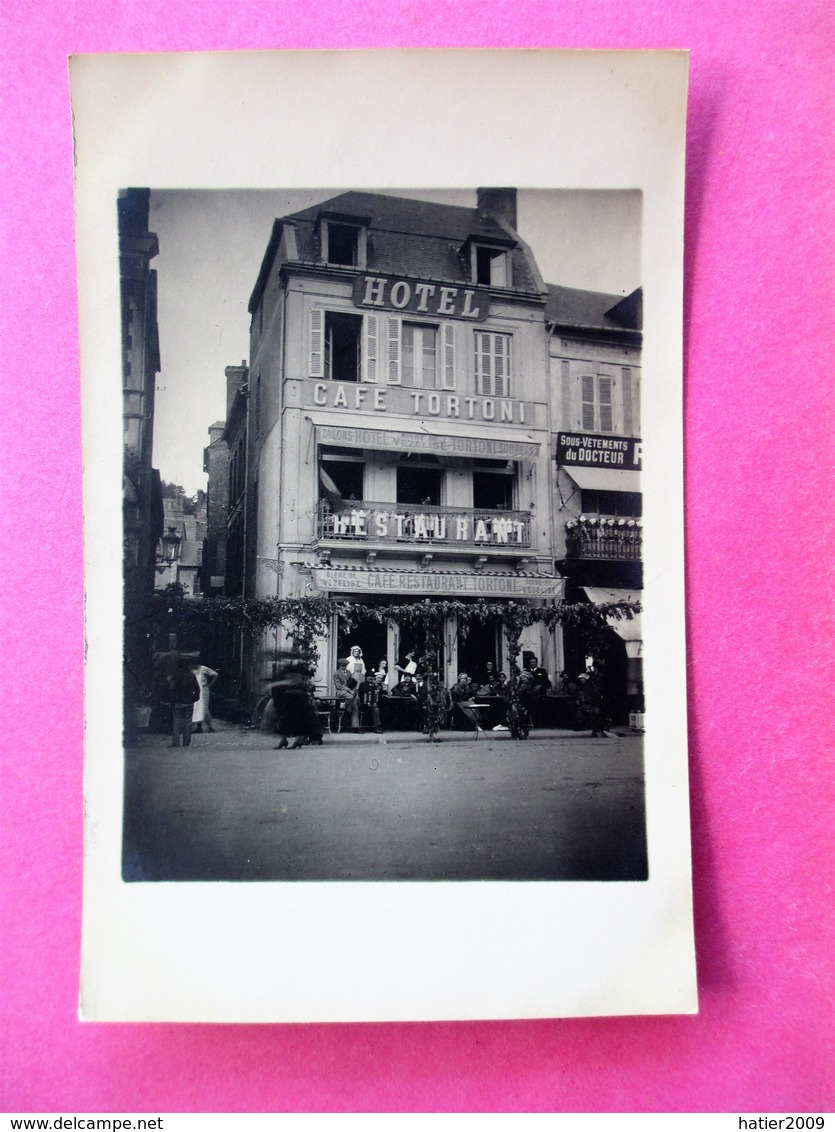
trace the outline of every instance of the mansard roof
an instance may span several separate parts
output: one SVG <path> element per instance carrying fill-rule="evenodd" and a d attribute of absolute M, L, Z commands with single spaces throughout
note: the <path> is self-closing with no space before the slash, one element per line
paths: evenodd
<path fill-rule="evenodd" d="M 471 282 L 466 244 L 468 240 L 481 240 L 510 250 L 512 286 L 507 291 L 541 295 L 535 268 L 528 260 L 529 252 L 514 230 L 474 207 L 467 207 L 349 190 L 311 207 L 276 220 L 273 232 L 249 306 L 253 311 L 269 276 L 281 238 L 284 222 L 294 225 L 299 263 L 321 263 L 319 217 L 348 222 L 354 220 L 367 228 L 367 271 L 462 283 Z"/>
<path fill-rule="evenodd" d="M 627 296 L 565 287 L 548 283 L 548 299 L 546 305 L 546 319 L 557 327 L 589 331 L 640 332 L 642 328 L 642 289 L 638 288 Z"/>

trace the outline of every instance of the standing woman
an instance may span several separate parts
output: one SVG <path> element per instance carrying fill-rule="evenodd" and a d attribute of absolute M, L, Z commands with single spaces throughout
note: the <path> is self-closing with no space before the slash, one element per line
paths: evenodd
<path fill-rule="evenodd" d="M 366 671 L 364 662 L 362 649 L 358 646 L 353 646 L 350 650 L 350 655 L 348 659 L 347 668 L 349 673 L 356 681 L 358 685 L 362 684 L 364 680 Z"/>
<path fill-rule="evenodd" d="M 387 659 L 382 659 L 379 663 L 377 670 L 375 674 L 375 679 L 381 681 L 385 689 L 387 690 L 389 686 L 389 668 Z"/>
<path fill-rule="evenodd" d="M 192 732 L 201 733 L 203 729 L 202 724 L 206 723 L 208 732 L 214 732 L 210 710 L 210 689 L 217 680 L 219 673 L 209 667 L 204 665 L 197 659 L 191 664 L 191 669 L 200 687 L 200 698 L 195 702 L 192 714 Z"/>

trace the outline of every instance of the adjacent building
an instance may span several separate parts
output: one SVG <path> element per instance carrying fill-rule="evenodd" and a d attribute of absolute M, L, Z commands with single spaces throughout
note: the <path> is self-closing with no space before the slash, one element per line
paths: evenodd
<path fill-rule="evenodd" d="M 121 311 L 121 351 L 123 407 L 123 474 L 124 698 L 126 738 L 132 737 L 137 706 L 149 684 L 152 665 L 152 643 L 147 629 L 154 591 L 157 542 L 162 534 L 162 506 L 159 473 L 152 465 L 155 380 L 161 366 L 157 314 L 157 276 L 150 264 L 158 253 L 157 236 L 148 230 L 150 192 L 146 189 L 127 189 L 118 197 L 118 221 Z"/>
<path fill-rule="evenodd" d="M 625 297 L 549 285 L 548 319 L 556 498 L 554 533 L 558 571 L 566 580 L 566 602 L 640 601 L 642 587 L 642 521 L 640 411 L 642 296 L 640 289 Z M 607 660 L 603 667 L 609 702 L 619 707 L 619 714 L 642 710 L 641 625 L 640 616 L 613 621 L 611 638 L 603 644 Z M 572 673 L 582 670 L 586 645 L 579 635 L 566 628 L 563 637 L 566 670 Z"/>

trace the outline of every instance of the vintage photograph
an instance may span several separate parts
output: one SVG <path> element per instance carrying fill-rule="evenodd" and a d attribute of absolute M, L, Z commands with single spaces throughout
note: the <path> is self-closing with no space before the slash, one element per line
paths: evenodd
<path fill-rule="evenodd" d="M 121 873 L 124 881 L 646 881 L 648 874 L 643 738 L 641 409 L 642 391 L 641 192 L 543 189 L 199 191 L 125 187 L 113 204 L 119 244 L 124 437 L 124 805 Z"/>

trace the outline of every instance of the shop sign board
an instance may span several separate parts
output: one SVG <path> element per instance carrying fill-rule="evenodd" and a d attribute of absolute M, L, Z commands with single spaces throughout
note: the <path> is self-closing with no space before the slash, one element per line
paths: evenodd
<path fill-rule="evenodd" d="M 640 438 L 584 433 L 559 432 L 557 436 L 556 461 L 559 465 L 610 468 L 621 470 L 641 470 L 642 451 Z"/>
<path fill-rule="evenodd" d="M 512 575 L 470 574 L 444 574 L 439 572 L 407 571 L 343 570 L 325 567 L 315 567 L 312 572 L 317 588 L 327 591 L 389 593 L 412 593 L 418 596 L 459 596 L 523 598 L 559 598 L 563 595 L 564 579 L 557 577 L 529 577 Z"/>
<path fill-rule="evenodd" d="M 539 452 L 539 443 L 534 441 L 514 441 L 486 436 L 466 436 L 411 432 L 337 425 L 316 425 L 316 436 L 319 443 L 346 447 L 453 456 L 524 460 L 535 460 Z"/>
<path fill-rule="evenodd" d="M 490 296 L 487 290 L 394 276 L 365 274 L 355 280 L 352 296 L 354 305 L 365 310 L 388 310 L 432 317 L 458 318 L 476 322 L 484 321 L 488 317 L 490 309 Z"/>

